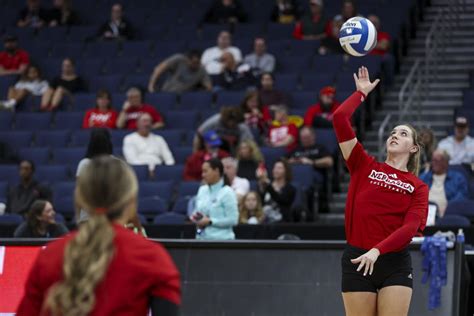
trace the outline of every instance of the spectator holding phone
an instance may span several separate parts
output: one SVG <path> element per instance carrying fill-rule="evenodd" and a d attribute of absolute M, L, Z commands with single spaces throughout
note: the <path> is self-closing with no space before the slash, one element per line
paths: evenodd
<path fill-rule="evenodd" d="M 213 158 L 204 162 L 202 166 L 202 176 L 204 184 L 199 188 L 196 200 L 196 211 L 191 215 L 190 219 L 196 224 L 197 230 L 196 238 L 204 240 L 228 240 L 235 239 L 235 235 L 233 231 L 233 226 L 237 225 L 239 216 L 236 194 L 230 186 L 227 178 L 224 174 L 224 167 L 220 159 Z"/>

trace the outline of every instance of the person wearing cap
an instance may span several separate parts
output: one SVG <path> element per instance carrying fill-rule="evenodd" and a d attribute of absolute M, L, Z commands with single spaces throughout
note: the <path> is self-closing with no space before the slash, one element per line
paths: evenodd
<path fill-rule="evenodd" d="M 438 149 L 442 149 L 446 151 L 451 158 L 450 163 L 451 165 L 468 164 L 470 165 L 474 163 L 474 138 L 468 135 L 469 133 L 469 122 L 467 117 L 458 115 L 455 119 L 455 124 L 454 135 L 446 137 L 439 142 Z"/>
<path fill-rule="evenodd" d="M 4 51 L 0 51 L 0 76 L 9 75 L 20 75 L 24 73 L 28 66 L 30 62 L 29 55 L 26 51 L 18 47 L 18 41 L 16 36 L 11 35 L 7 35 L 4 39 Z"/>
<path fill-rule="evenodd" d="M 335 111 L 340 104 L 335 99 L 335 88 L 330 86 L 326 86 L 321 89 L 319 95 L 319 102 L 309 107 L 306 112 L 304 118 L 304 125 L 309 126 L 316 128 L 331 128 L 333 115 Z"/>
<path fill-rule="evenodd" d="M 293 33 L 293 38 L 301 40 L 319 40 L 325 37 L 325 32 L 327 24 L 327 19 L 323 11 L 323 0 L 310 0 L 309 3 L 310 10 L 309 14 L 304 15 L 300 22 L 296 23 Z"/>
<path fill-rule="evenodd" d="M 189 156 L 186 160 L 184 172 L 183 177 L 185 181 L 202 181 L 202 166 L 204 162 L 214 158 L 222 159 L 230 156 L 228 152 L 219 148 L 222 144 L 221 139 L 215 130 L 209 130 L 202 135 L 197 137 L 202 138 L 204 144 L 201 148 Z"/>

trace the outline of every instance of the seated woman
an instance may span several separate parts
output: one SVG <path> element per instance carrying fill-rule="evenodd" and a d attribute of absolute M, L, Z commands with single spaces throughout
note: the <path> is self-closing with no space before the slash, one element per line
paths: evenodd
<path fill-rule="evenodd" d="M 269 180 L 266 170 L 259 168 L 257 172 L 259 193 L 263 201 L 263 209 L 268 222 L 277 222 L 281 221 L 286 222 L 292 222 L 294 219 L 291 208 L 296 195 L 296 188 L 291 183 L 292 176 L 291 173 L 291 168 L 285 159 L 280 159 L 274 164 L 272 172 L 273 180 Z"/>
<path fill-rule="evenodd" d="M 268 106 L 265 106 L 260 102 L 259 93 L 258 91 L 251 91 L 246 94 L 240 105 L 242 112 L 244 116 L 244 121 L 253 133 L 255 139 L 259 139 L 261 135 L 264 135 L 269 126 L 271 122 L 271 114 Z"/>
<path fill-rule="evenodd" d="M 62 224 L 55 221 L 55 212 L 51 203 L 45 200 L 35 200 L 26 216 L 26 221 L 19 225 L 14 233 L 14 237 L 19 238 L 57 238 L 67 233 L 68 229 Z"/>
<path fill-rule="evenodd" d="M 202 168 L 202 175 L 204 184 L 199 188 L 196 200 L 195 212 L 191 215 L 190 219 L 196 224 L 197 229 L 196 238 L 206 240 L 226 240 L 235 239 L 235 235 L 233 230 L 233 226 L 237 225 L 239 215 L 236 194 L 229 185 L 227 177 L 224 174 L 224 168 L 221 160 L 214 158 L 203 163 Z"/>
<path fill-rule="evenodd" d="M 9 88 L 8 91 L 7 100 L 0 101 L 0 110 L 1 108 L 13 111 L 18 103 L 22 102 L 28 95 L 38 96 L 42 96 L 44 98 L 45 93 L 48 89 L 49 85 L 47 81 L 42 79 L 41 73 L 39 67 L 30 64 L 20 79 L 14 86 Z"/>
<path fill-rule="evenodd" d="M 254 191 L 249 191 L 243 198 L 243 202 L 240 208 L 239 221 L 240 224 L 262 224 L 265 219 L 265 215 L 262 207 L 262 203 L 260 197 L 258 193 Z"/>
<path fill-rule="evenodd" d="M 96 107 L 87 111 L 84 117 L 82 128 L 116 128 L 116 124 L 118 116 L 118 112 L 113 109 L 111 103 L 111 97 L 110 93 L 106 90 L 100 90 L 97 92 L 96 103 Z"/>
<path fill-rule="evenodd" d="M 41 106 L 41 110 L 46 111 L 52 111 L 56 109 L 61 103 L 65 95 L 68 95 L 86 90 L 86 86 L 85 82 L 81 77 L 76 74 L 74 61 L 69 58 L 65 58 L 62 63 L 62 70 L 60 76 L 53 79 L 51 86 L 44 94 L 42 100 Z"/>
<path fill-rule="evenodd" d="M 261 152 L 257 145 L 254 141 L 250 140 L 243 140 L 239 145 L 237 150 L 238 168 L 237 176 L 251 180 L 256 180 L 256 172 L 259 165 L 263 164 L 263 157 Z"/>

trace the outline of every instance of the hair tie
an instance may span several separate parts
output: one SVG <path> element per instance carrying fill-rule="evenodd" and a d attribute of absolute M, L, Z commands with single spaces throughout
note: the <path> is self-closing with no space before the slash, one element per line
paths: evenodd
<path fill-rule="evenodd" d="M 105 214 L 107 211 L 107 209 L 102 207 L 96 208 L 96 213 L 101 214 Z"/>

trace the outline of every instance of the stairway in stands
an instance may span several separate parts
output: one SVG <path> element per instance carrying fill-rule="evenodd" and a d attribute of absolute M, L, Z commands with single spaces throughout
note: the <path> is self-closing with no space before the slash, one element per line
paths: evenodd
<path fill-rule="evenodd" d="M 460 23 L 450 35 L 453 39 L 446 51 L 446 63 L 440 66 L 440 71 L 437 78 L 429 78 L 429 86 L 430 94 L 422 104 L 422 120 L 421 125 L 431 127 L 434 131 L 438 141 L 446 136 L 453 123 L 454 108 L 462 106 L 463 89 L 469 87 L 469 72 L 474 70 L 474 0 L 465 0 L 466 4 L 460 18 Z M 383 109 L 377 112 L 372 127 L 367 133 L 364 145 L 371 154 L 376 156 L 378 152 L 377 132 L 382 122 L 388 113 L 392 113 L 398 111 L 398 94 L 404 81 L 416 59 L 425 57 L 425 41 L 430 28 L 440 9 L 446 8 L 449 2 L 448 0 L 432 0 L 430 6 L 425 8 L 424 21 L 419 24 L 415 38 L 410 41 L 408 55 L 402 60 L 401 71 L 395 78 L 395 82 L 385 94 L 383 101 Z M 332 222 L 342 220 L 349 178 L 346 174 L 342 180 L 342 193 L 335 193 L 331 205 L 331 214 L 321 217 L 322 222 L 328 220 Z"/>

